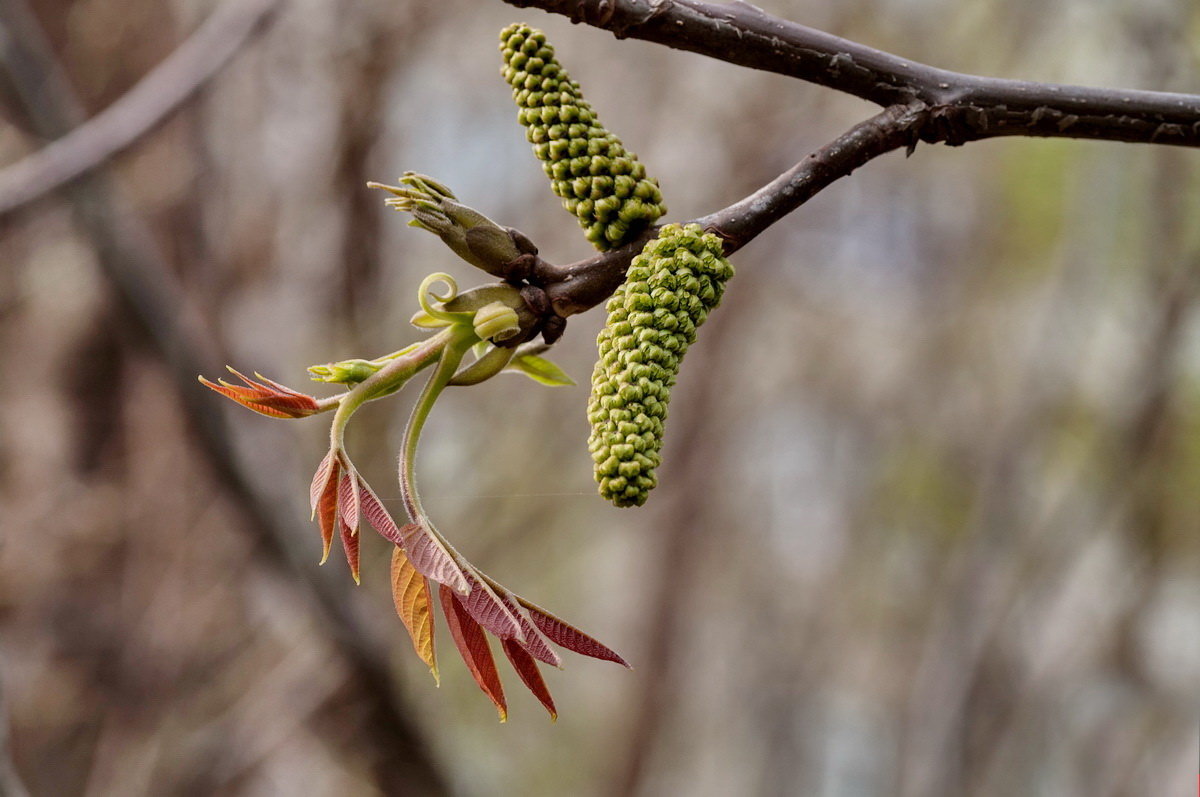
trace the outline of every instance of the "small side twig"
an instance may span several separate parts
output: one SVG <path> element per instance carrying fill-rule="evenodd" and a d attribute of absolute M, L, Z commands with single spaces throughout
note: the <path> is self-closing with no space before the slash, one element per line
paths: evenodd
<path fill-rule="evenodd" d="M 164 61 L 113 104 L 85 123 L 14 164 L 0 170 L 0 217 L 56 190 L 98 166 L 137 141 L 193 95 L 222 69 L 280 5 L 280 0 L 241 0 L 222 4 L 199 28 Z"/>
<path fill-rule="evenodd" d="M 921 129 L 922 141 L 956 144 L 998 136 L 1060 137 L 1200 147 L 1200 95 L 1066 85 L 985 77 L 942 69 L 854 42 L 774 16 L 746 2 L 716 3 L 688 0 L 505 0 L 510 6 L 539 8 L 613 33 L 617 38 L 638 38 L 755 69 L 778 73 L 847 93 L 885 107 L 921 100 L 934 111 L 934 123 Z"/>

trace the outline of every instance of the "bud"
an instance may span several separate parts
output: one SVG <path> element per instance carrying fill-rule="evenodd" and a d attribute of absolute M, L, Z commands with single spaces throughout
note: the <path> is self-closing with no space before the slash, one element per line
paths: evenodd
<path fill-rule="evenodd" d="M 457 202 L 453 193 L 445 186 L 428 177 L 407 171 L 400 181 L 402 186 L 391 186 L 373 182 L 368 183 L 368 187 L 379 188 L 395 195 L 385 201 L 387 205 L 399 211 L 412 213 L 412 224 L 438 235 L 448 247 L 467 262 L 495 276 L 507 277 L 507 265 L 522 254 L 510 231 L 477 211 Z"/>
<path fill-rule="evenodd" d="M 382 368 L 383 363 L 359 359 L 353 359 L 327 364 L 310 366 L 307 370 L 314 381 L 329 383 L 353 385 L 364 381 Z"/>
<path fill-rule="evenodd" d="M 507 340 L 520 333 L 521 329 L 519 316 L 515 310 L 502 302 L 496 301 L 482 307 L 474 315 L 474 329 L 476 334 L 480 339 L 495 342 Z"/>

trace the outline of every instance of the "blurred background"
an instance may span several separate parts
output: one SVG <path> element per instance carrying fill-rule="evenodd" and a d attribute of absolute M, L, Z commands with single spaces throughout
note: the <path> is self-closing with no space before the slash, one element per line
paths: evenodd
<path fill-rule="evenodd" d="M 630 40 L 489 0 L 1 0 L 0 163 L 14 165 L 123 96 L 199 29 L 209 30 L 197 60 L 233 53 L 191 99 L 93 176 L 0 215 L 0 781 L 18 795 L 12 768 L 32 795 L 1172 795 L 1192 789 L 1197 769 L 1200 642 L 1200 152 L 1113 143 L 1004 139 L 888 155 L 832 187 L 735 256 L 738 275 L 687 360 L 673 401 L 661 485 L 642 510 L 616 510 L 594 495 L 584 409 L 601 310 L 573 319 L 554 356 L 581 385 L 551 390 L 513 376 L 447 395 L 432 415 L 418 467 L 428 506 L 441 527 L 484 570 L 616 647 L 635 671 L 575 656 L 547 676 L 562 716 L 555 725 L 509 673 L 510 721 L 502 726 L 440 630 L 443 682 L 436 690 L 391 608 L 386 541 L 366 538 L 360 588 L 335 557 L 319 569 L 320 535 L 307 517 L 306 485 L 327 444 L 327 418 L 277 423 L 238 408 L 194 383 L 230 363 L 306 390 L 305 365 L 393 351 L 419 336 L 407 323 L 422 276 L 447 269 L 465 286 L 487 281 L 363 186 L 414 169 L 448 183 L 466 203 L 529 234 L 551 261 L 570 262 L 592 251 L 544 182 L 498 72 L 497 31 L 518 19 L 542 27 L 600 115 L 660 180 L 675 221 L 729 205 L 873 111 L 867 104 L 817 87 Z M 1200 93 L 1200 7 L 1184 0 L 842 0 L 762 0 L 768 11 L 942 67 L 1005 77 Z M 399 515 L 394 470 L 412 392 L 365 408 L 350 429 L 349 452 Z M 152 86 L 151 98 L 188 82 L 186 73 Z M 17 179 L 0 169 L 0 199 Z"/>

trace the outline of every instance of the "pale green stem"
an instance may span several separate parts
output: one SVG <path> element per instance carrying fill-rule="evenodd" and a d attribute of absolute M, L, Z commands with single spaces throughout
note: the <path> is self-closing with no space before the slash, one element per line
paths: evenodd
<path fill-rule="evenodd" d="M 403 501 L 411 520 L 432 527 L 422 506 L 416 486 L 414 471 L 417 448 L 421 432 L 431 410 L 438 397 L 454 376 L 463 357 L 470 347 L 479 340 L 470 327 L 456 325 L 446 330 L 445 334 L 452 335 L 443 347 L 437 368 L 423 389 L 414 406 L 406 428 L 401 452 L 399 479 Z"/>
<path fill-rule="evenodd" d="M 331 426 L 330 443 L 332 450 L 341 451 L 344 446 L 344 434 L 347 423 L 354 412 L 366 402 L 395 392 L 419 371 L 437 361 L 442 351 L 454 340 L 453 329 L 446 329 L 431 337 L 406 353 L 398 356 L 374 374 L 343 395 L 340 401 Z"/>

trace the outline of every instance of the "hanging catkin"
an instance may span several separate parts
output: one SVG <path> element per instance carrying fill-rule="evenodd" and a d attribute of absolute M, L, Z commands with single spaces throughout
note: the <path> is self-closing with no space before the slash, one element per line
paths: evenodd
<path fill-rule="evenodd" d="M 527 137 L 565 208 L 576 216 L 589 241 L 601 252 L 628 243 L 667 211 L 657 182 L 646 177 L 644 165 L 614 135 L 602 126 L 590 105 L 582 98 L 578 83 L 572 81 L 555 58 L 553 48 L 546 43 L 545 34 L 524 24 L 514 24 L 501 31 L 500 40 L 505 65 L 501 73 L 512 87 L 520 122 L 527 128 Z"/>
<path fill-rule="evenodd" d="M 599 357 L 594 370 L 588 415 L 592 428 L 589 444 L 601 495 L 618 506 L 642 505 L 655 484 L 670 393 L 683 356 L 710 311 L 717 306 L 734 268 L 724 257 L 721 239 L 694 224 L 684 227 L 674 224 L 663 227 L 629 266 L 625 283 L 612 295 L 607 304 L 608 319 L 598 338 Z"/>

